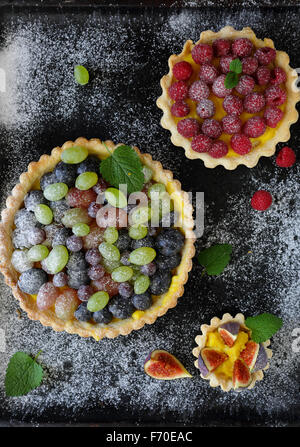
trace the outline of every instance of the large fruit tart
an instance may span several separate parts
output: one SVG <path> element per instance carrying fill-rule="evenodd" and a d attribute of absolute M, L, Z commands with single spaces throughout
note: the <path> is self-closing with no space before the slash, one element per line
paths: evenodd
<path fill-rule="evenodd" d="M 239 31 L 227 26 L 216 33 L 209 31 L 202 32 L 199 41 L 194 44 L 190 39 L 185 43 L 182 53 L 169 58 L 169 73 L 161 79 L 163 94 L 157 99 L 157 106 L 163 110 L 161 125 L 171 131 L 171 140 L 174 145 L 184 147 L 187 158 L 194 159 L 202 159 L 206 167 L 213 168 L 218 165 L 222 165 L 227 169 L 234 169 L 241 164 L 251 168 L 256 165 L 261 156 L 270 156 L 274 154 L 277 143 L 287 141 L 290 137 L 290 125 L 298 120 L 298 115 L 295 106 L 300 99 L 300 93 L 295 83 L 298 75 L 289 65 L 289 58 L 286 53 L 275 49 L 273 41 L 269 39 L 260 40 L 249 27 Z"/>
<path fill-rule="evenodd" d="M 2 222 L 0 226 L 0 240 L 1 270 L 15 297 L 31 319 L 37 320 L 57 331 L 65 331 L 85 337 L 91 336 L 98 340 L 104 337 L 114 337 L 120 334 L 124 335 L 154 321 L 177 303 L 177 299 L 183 294 L 183 288 L 192 265 L 191 259 L 194 254 L 194 242 L 192 208 L 178 181 L 174 180 L 171 172 L 165 170 L 147 154 L 141 154 L 138 149 L 114 144 L 110 141 L 103 143 L 97 139 L 88 140 L 79 137 L 75 142 L 68 141 L 61 147 L 54 148 L 50 156 L 44 154 L 38 162 L 29 163 L 28 171 L 20 176 L 20 183 L 16 185 L 7 201 L 7 207 L 2 213 Z M 130 149 L 139 164 L 143 176 L 141 182 L 142 190 L 133 204 L 126 192 L 109 184 L 100 173 L 99 167 L 107 157 L 124 147 Z M 158 207 L 157 217 L 153 217 L 154 202 Z M 143 196 L 148 199 L 148 203 L 142 203 Z"/>

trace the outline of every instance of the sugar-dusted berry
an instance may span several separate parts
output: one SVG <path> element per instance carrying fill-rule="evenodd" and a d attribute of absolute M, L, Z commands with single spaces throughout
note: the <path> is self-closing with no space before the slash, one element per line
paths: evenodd
<path fill-rule="evenodd" d="M 241 63 L 242 61 L 242 73 L 246 75 L 251 75 L 255 73 L 258 67 L 258 61 L 256 57 L 248 56 L 250 57 L 246 57 L 242 58 Z"/>
<path fill-rule="evenodd" d="M 173 67 L 173 73 L 174 77 L 178 80 L 184 81 L 188 80 L 191 76 L 193 72 L 193 69 L 191 64 L 185 61 L 179 61 L 181 62 L 177 62 Z"/>
<path fill-rule="evenodd" d="M 275 67 L 272 71 L 271 73 L 270 84 L 274 85 L 278 85 L 282 83 L 285 83 L 287 79 L 287 75 L 285 71 L 280 67 Z"/>
<path fill-rule="evenodd" d="M 196 119 L 192 118 L 187 118 L 178 122 L 177 127 L 178 132 L 183 136 L 187 138 L 191 138 L 198 134 L 200 131 L 200 124 Z"/>
<path fill-rule="evenodd" d="M 204 118 L 203 119 L 212 117 L 215 113 L 216 110 L 214 102 L 208 99 L 201 99 L 197 105 L 196 110 L 200 118 Z"/>
<path fill-rule="evenodd" d="M 55 312 L 58 318 L 62 319 L 63 320 L 70 320 L 72 319 L 77 308 L 80 303 L 77 296 L 76 290 L 69 288 L 63 291 L 57 298 L 55 304 Z"/>
<path fill-rule="evenodd" d="M 66 201 L 69 206 L 73 207 L 84 208 L 88 208 L 91 203 L 96 201 L 97 195 L 93 189 L 84 190 L 80 190 L 74 187 L 70 189 L 66 197 Z"/>
<path fill-rule="evenodd" d="M 220 158 L 225 156 L 228 152 L 228 148 L 227 144 L 223 141 L 222 140 L 218 140 L 218 141 L 213 142 L 209 151 L 209 155 L 213 157 L 214 158 Z"/>
<path fill-rule="evenodd" d="M 233 89 L 227 89 L 225 86 L 225 81 L 226 75 L 224 74 L 219 76 L 218 76 L 213 83 L 212 88 L 213 93 L 218 97 L 223 98 L 226 96 L 231 94 Z"/>
<path fill-rule="evenodd" d="M 208 136 L 203 134 L 199 134 L 194 137 L 191 143 L 191 149 L 199 153 L 208 152 L 210 148 L 212 143 L 212 139 Z"/>
<path fill-rule="evenodd" d="M 216 79 L 218 75 L 218 71 L 214 65 L 208 64 L 204 64 L 200 66 L 199 75 L 199 79 L 206 83 L 207 84 L 212 84 L 215 79 Z"/>
<path fill-rule="evenodd" d="M 276 127 L 283 117 L 283 112 L 280 108 L 272 106 L 267 106 L 264 112 L 264 116 L 265 122 L 269 127 L 274 128 Z"/>
<path fill-rule="evenodd" d="M 232 51 L 235 56 L 239 57 L 243 57 L 250 56 L 251 53 L 253 49 L 253 45 L 250 39 L 246 38 L 239 38 L 235 40 L 234 41 L 232 45 Z"/>
<path fill-rule="evenodd" d="M 263 211 L 267 209 L 271 206 L 272 202 L 272 198 L 271 194 L 267 191 L 263 190 L 257 190 L 252 197 L 251 201 L 251 205 L 253 209 L 260 211 Z"/>
<path fill-rule="evenodd" d="M 193 101 L 198 102 L 202 99 L 204 98 L 208 98 L 210 91 L 209 93 L 209 88 L 206 83 L 201 80 L 193 82 L 189 88 L 188 95 Z"/>
<path fill-rule="evenodd" d="M 266 104 L 272 106 L 278 106 L 283 104 L 286 100 L 287 96 L 285 91 L 278 86 L 280 85 L 272 85 L 266 89 L 265 94 Z"/>
<path fill-rule="evenodd" d="M 241 134 L 237 134 L 232 136 L 231 141 L 231 146 L 234 151 L 235 152 L 240 155 L 244 155 L 250 152 L 251 148 L 252 148 L 252 144 L 250 140 L 246 135 Z"/>
<path fill-rule="evenodd" d="M 244 109 L 249 113 L 255 113 L 259 112 L 264 108 L 265 104 L 265 99 L 263 94 L 258 92 L 252 92 L 247 95 L 244 99 L 243 106 L 244 104 Z"/>
<path fill-rule="evenodd" d="M 218 57 L 224 56 L 229 54 L 231 50 L 231 41 L 229 40 L 220 38 L 215 40 L 212 45 L 214 52 L 215 56 Z"/>
<path fill-rule="evenodd" d="M 228 54 L 229 55 L 222 56 L 220 59 L 220 68 L 222 73 L 227 74 L 230 70 L 230 64 L 235 58 L 235 56 Z"/>
<path fill-rule="evenodd" d="M 264 86 L 268 84 L 270 80 L 271 76 L 271 72 L 269 68 L 265 66 L 260 66 L 255 73 L 258 85 Z"/>
<path fill-rule="evenodd" d="M 201 43 L 194 46 L 191 53 L 192 53 L 192 57 L 194 61 L 198 64 L 203 64 L 211 62 L 213 58 L 213 49 L 211 45 Z"/>
<path fill-rule="evenodd" d="M 232 135 L 240 132 L 242 127 L 242 122 L 240 118 L 236 115 L 226 115 L 226 116 L 222 118 L 222 122 L 223 132 Z"/>
<path fill-rule="evenodd" d="M 278 153 L 276 159 L 276 164 L 280 167 L 286 167 L 284 168 L 290 167 L 294 164 L 296 160 L 296 156 L 294 151 L 290 147 L 284 146 Z"/>
<path fill-rule="evenodd" d="M 246 122 L 243 127 L 243 133 L 247 136 L 251 138 L 256 138 L 264 134 L 266 127 L 264 120 L 259 116 L 256 116 L 249 118 Z"/>
<path fill-rule="evenodd" d="M 91 284 L 96 290 L 101 291 L 106 291 L 110 296 L 114 296 L 118 294 L 119 284 L 119 283 L 112 280 L 111 275 L 107 273 L 103 277 L 98 280 L 94 280 Z"/>
<path fill-rule="evenodd" d="M 174 83 L 169 87 L 168 91 L 170 98 L 176 101 L 185 99 L 188 95 L 188 87 L 185 83 L 184 81 L 179 81 Z"/>
<path fill-rule="evenodd" d="M 188 104 L 185 101 L 181 100 L 180 101 L 176 101 L 171 107 L 171 111 L 172 115 L 178 117 L 182 117 L 187 116 L 190 112 L 190 108 Z"/>
<path fill-rule="evenodd" d="M 230 115 L 240 115 L 243 111 L 243 102 L 241 98 L 237 96 L 233 95 L 230 95 L 226 96 L 223 102 L 223 107 L 226 112 Z"/>
<path fill-rule="evenodd" d="M 250 93 L 254 89 L 255 85 L 255 81 L 251 76 L 247 75 L 242 75 L 240 78 L 238 83 L 235 89 L 238 93 L 242 95 L 246 95 Z"/>
<path fill-rule="evenodd" d="M 46 310 L 50 308 L 54 305 L 56 300 L 60 293 L 59 289 L 58 288 L 54 286 L 52 282 L 48 282 L 44 284 L 43 284 L 39 290 L 36 303 L 39 310 Z"/>
<path fill-rule="evenodd" d="M 203 133 L 211 138 L 217 138 L 221 136 L 222 132 L 222 127 L 219 121 L 218 121 L 214 119 L 205 119 L 202 125 L 202 131 Z"/>
<path fill-rule="evenodd" d="M 258 60 L 260 65 L 267 65 L 269 64 L 275 59 L 276 55 L 276 50 L 272 48 L 268 47 L 261 47 L 263 48 L 258 48 L 255 53 L 255 56 Z"/>

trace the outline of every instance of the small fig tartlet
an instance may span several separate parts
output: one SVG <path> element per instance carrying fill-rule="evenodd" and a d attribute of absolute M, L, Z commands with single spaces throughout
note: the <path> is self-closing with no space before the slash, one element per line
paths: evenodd
<path fill-rule="evenodd" d="M 254 342 L 251 338 L 251 330 L 245 326 L 245 319 L 242 314 L 238 314 L 234 317 L 227 313 L 220 319 L 215 317 L 211 320 L 210 325 L 201 325 L 202 335 L 198 335 L 195 340 L 198 346 L 193 349 L 193 354 L 197 359 L 194 364 L 200 371 L 201 377 L 209 381 L 212 387 L 220 386 L 222 390 L 227 392 L 231 390 L 252 389 L 257 381 L 263 380 L 263 371 L 269 368 L 269 360 L 272 356 L 272 352 L 268 347 L 270 344 L 270 340 L 260 343 Z"/>

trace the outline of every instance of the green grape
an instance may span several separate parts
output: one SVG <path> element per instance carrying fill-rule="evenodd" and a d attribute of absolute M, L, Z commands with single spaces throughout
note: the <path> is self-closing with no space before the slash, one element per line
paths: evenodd
<path fill-rule="evenodd" d="M 117 241 L 119 234 L 118 235 L 118 230 L 114 227 L 108 227 L 104 232 L 104 237 L 105 241 L 111 244 L 115 243 Z"/>
<path fill-rule="evenodd" d="M 150 283 L 150 279 L 148 276 L 144 275 L 141 275 L 135 280 L 134 285 L 134 290 L 135 294 L 142 294 L 146 292 L 146 291 L 149 287 Z"/>
<path fill-rule="evenodd" d="M 72 231 L 76 236 L 81 237 L 88 235 L 90 232 L 90 228 L 87 224 L 83 223 L 77 223 L 72 227 Z"/>
<path fill-rule="evenodd" d="M 84 66 L 80 65 L 76 65 L 74 68 L 74 75 L 75 79 L 78 84 L 83 85 L 87 84 L 89 81 L 89 73 L 87 69 Z"/>
<path fill-rule="evenodd" d="M 141 275 L 140 268 L 139 266 L 133 265 L 132 264 L 133 274 L 133 275 L 131 279 L 131 282 L 133 282 Z"/>
<path fill-rule="evenodd" d="M 132 239 L 137 240 L 144 238 L 147 235 L 148 231 L 147 227 L 143 225 L 134 225 L 129 228 L 129 235 Z"/>
<path fill-rule="evenodd" d="M 144 182 L 147 183 L 151 180 L 151 179 L 153 175 L 153 173 L 152 169 L 145 165 L 143 166 Z"/>
<path fill-rule="evenodd" d="M 56 245 L 51 251 L 49 255 L 46 259 L 46 266 L 50 273 L 54 275 L 64 269 L 68 261 L 69 257 L 68 251 L 66 247 L 62 245 Z"/>
<path fill-rule="evenodd" d="M 139 207 L 134 209 L 130 217 L 131 217 L 132 222 L 137 225 L 141 225 L 147 222 L 151 219 L 151 209 L 145 206 L 141 206 Z"/>
<path fill-rule="evenodd" d="M 107 292 L 103 291 L 99 291 L 99 292 L 94 293 L 89 299 L 87 303 L 87 309 L 91 312 L 96 312 L 102 309 L 106 306 L 109 301 L 109 295 Z"/>
<path fill-rule="evenodd" d="M 96 173 L 92 172 L 85 172 L 81 174 L 76 178 L 76 180 L 75 185 L 77 189 L 82 190 L 87 190 L 95 186 L 98 181 L 98 176 Z"/>
<path fill-rule="evenodd" d="M 149 247 L 140 247 L 140 248 L 133 250 L 130 255 L 129 260 L 132 263 L 136 265 L 144 265 L 149 263 L 153 261 L 156 256 L 156 252 L 153 248 Z"/>
<path fill-rule="evenodd" d="M 48 225 L 52 222 L 53 218 L 53 213 L 50 207 L 44 204 L 40 204 L 35 207 L 34 213 L 37 220 L 39 222 L 44 225 Z"/>
<path fill-rule="evenodd" d="M 104 258 L 102 258 L 101 263 L 104 267 L 105 269 L 108 273 L 112 273 L 115 269 L 121 266 L 121 263 L 118 261 L 111 261 Z"/>
<path fill-rule="evenodd" d="M 120 259 L 120 254 L 119 249 L 115 246 L 107 242 L 104 242 L 99 245 L 99 250 L 103 257 L 108 260 L 111 261 L 119 261 Z"/>
<path fill-rule="evenodd" d="M 105 190 L 105 197 L 108 203 L 112 206 L 118 208 L 125 208 L 127 205 L 127 199 L 123 192 L 116 188 L 114 188 L 110 187 Z"/>
<path fill-rule="evenodd" d="M 67 227 L 70 228 L 79 223 L 83 224 L 81 223 L 87 224 L 91 221 L 89 217 L 86 209 L 78 208 L 71 208 L 65 212 L 63 217 L 62 220 L 62 224 Z"/>
<path fill-rule="evenodd" d="M 133 269 L 130 267 L 126 266 L 123 266 L 119 267 L 114 270 L 113 271 L 111 275 L 112 279 L 117 282 L 125 282 L 129 280 L 130 280 L 133 275 Z"/>
<path fill-rule="evenodd" d="M 49 185 L 45 188 L 44 192 L 44 196 L 47 200 L 52 201 L 56 201 L 60 200 L 64 198 L 68 192 L 68 186 L 64 183 L 55 183 L 50 185 Z"/>
<path fill-rule="evenodd" d="M 27 254 L 28 259 L 33 262 L 38 262 L 44 259 L 48 256 L 49 252 L 48 248 L 44 245 L 39 245 L 41 244 L 37 245 L 36 245 L 30 248 Z"/>
<path fill-rule="evenodd" d="M 86 159 L 88 155 L 88 149 L 82 146 L 74 146 L 64 150 L 61 155 L 61 158 L 64 163 L 71 164 L 76 164 L 80 163 Z"/>
<path fill-rule="evenodd" d="M 164 184 L 160 183 L 156 183 L 150 187 L 148 191 L 148 196 L 151 200 L 151 198 L 158 199 L 166 190 L 166 188 Z"/>

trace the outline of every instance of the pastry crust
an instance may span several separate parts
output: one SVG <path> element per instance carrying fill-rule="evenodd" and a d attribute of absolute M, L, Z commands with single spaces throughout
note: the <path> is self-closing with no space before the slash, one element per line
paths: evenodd
<path fill-rule="evenodd" d="M 177 268 L 168 292 L 158 297 L 149 310 L 142 312 L 139 319 L 129 318 L 125 320 L 116 320 L 106 325 L 81 322 L 76 320 L 64 321 L 58 318 L 53 310 L 41 311 L 36 307 L 36 302 L 32 296 L 22 292 L 17 285 L 19 275 L 11 264 L 11 259 L 13 248 L 11 237 L 14 226 L 14 215 L 22 205 L 26 194 L 41 177 L 46 172 L 52 171 L 61 158 L 61 154 L 64 149 L 76 145 L 86 146 L 91 154 L 96 154 L 103 159 L 107 157 L 108 153 L 103 143 L 98 139 L 87 140 L 81 137 L 74 142 L 68 141 L 61 147 L 57 147 L 52 150 L 51 155 L 42 155 L 39 161 L 30 163 L 27 172 L 21 174 L 19 183 L 13 188 L 11 195 L 6 200 L 7 208 L 2 211 L 2 221 L 0 225 L 0 269 L 4 276 L 6 283 L 12 290 L 13 294 L 18 300 L 22 309 L 26 312 L 29 318 L 33 320 L 38 320 L 45 326 L 50 326 L 56 331 L 64 331 L 77 334 L 83 337 L 92 337 L 99 340 L 105 337 L 114 338 L 120 334 L 127 335 L 132 331 L 140 329 L 146 324 L 152 324 L 160 316 L 164 315 L 168 309 L 176 306 L 178 298 L 183 295 L 184 285 L 188 279 L 188 274 L 192 267 L 192 259 L 195 253 L 194 243 L 195 237 L 193 230 L 194 223 L 192 215 L 193 209 L 186 192 L 182 191 L 180 182 L 173 179 L 172 171 L 164 170 L 160 162 L 153 161 L 150 154 L 141 154 L 137 147 L 133 147 L 144 164 L 153 170 L 153 178 L 158 182 L 164 183 L 169 191 L 173 193 L 174 207 L 184 215 L 182 230 L 185 235 L 185 244 L 182 251 L 182 258 L 181 263 Z M 113 152 L 121 143 L 116 145 L 111 141 L 104 142 Z"/>
<path fill-rule="evenodd" d="M 290 126 L 298 120 L 298 113 L 296 109 L 297 102 L 300 101 L 300 91 L 295 84 L 298 77 L 296 70 L 292 69 L 289 64 L 290 60 L 288 54 L 282 51 L 277 51 L 275 62 L 278 67 L 282 67 L 285 71 L 287 75 L 287 80 L 285 85 L 287 94 L 287 100 L 285 104 L 285 112 L 283 118 L 275 129 L 275 134 L 263 143 L 253 147 L 249 154 L 241 156 L 237 154 L 233 156 L 227 156 L 220 158 L 214 158 L 206 153 L 200 153 L 196 152 L 191 149 L 191 141 L 178 133 L 176 123 L 170 111 L 172 105 L 172 101 L 168 94 L 168 89 L 172 82 L 172 71 L 174 64 L 182 60 L 191 53 L 192 48 L 199 43 L 206 43 L 210 44 L 218 38 L 233 39 L 242 37 L 250 39 L 257 48 L 267 46 L 275 48 L 274 43 L 271 39 L 258 39 L 251 28 L 246 27 L 239 31 L 230 26 L 226 26 L 216 33 L 210 30 L 202 32 L 199 39 L 195 44 L 190 40 L 186 41 L 182 51 L 178 56 L 174 54 L 170 56 L 168 63 L 170 69 L 168 74 L 162 77 L 161 81 L 161 85 L 163 93 L 157 100 L 157 106 L 163 111 L 163 115 L 161 119 L 161 124 L 163 128 L 170 130 L 171 134 L 171 140 L 173 144 L 184 148 L 186 157 L 190 159 L 202 159 L 206 167 L 211 168 L 221 165 L 229 170 L 233 170 L 239 165 L 244 165 L 250 168 L 255 166 L 261 156 L 269 157 L 275 153 L 277 143 L 289 141 L 290 135 Z"/>
<path fill-rule="evenodd" d="M 194 363 L 199 370 L 198 363 L 198 358 L 202 349 L 206 346 L 207 333 L 215 331 L 220 325 L 228 322 L 233 321 L 240 323 L 241 327 L 245 329 L 249 332 L 252 332 L 245 325 L 245 318 L 243 314 L 239 313 L 233 318 L 229 313 L 225 313 L 221 320 L 217 317 L 212 318 L 209 325 L 205 324 L 201 325 L 202 335 L 197 335 L 195 339 L 197 347 L 193 349 L 192 353 L 197 359 Z M 206 380 L 209 380 L 210 386 L 215 387 L 220 386 L 223 391 L 227 392 L 234 388 L 233 385 L 232 379 L 226 379 L 222 377 L 218 377 L 214 372 L 210 372 L 205 378 L 201 373 L 201 377 Z M 259 370 L 252 373 L 251 372 L 252 380 L 250 384 L 246 389 L 252 389 L 255 385 L 256 381 L 260 381 L 264 378 L 263 370 Z M 270 340 L 268 340 L 262 343 L 266 351 L 269 360 L 272 356 L 272 350 L 267 347 L 270 345 Z M 269 362 L 264 369 L 265 370 L 269 369 Z"/>

